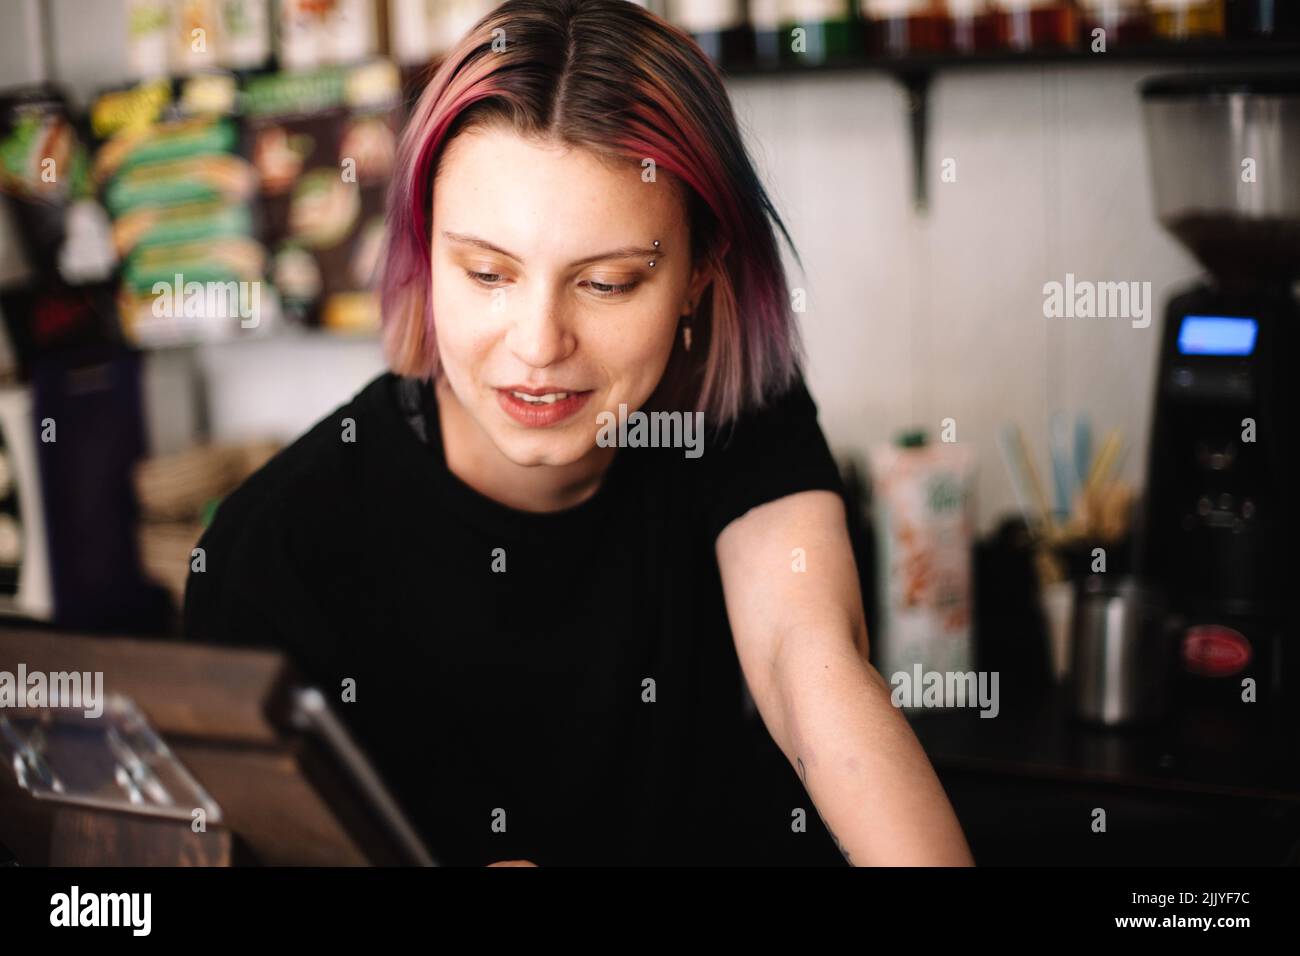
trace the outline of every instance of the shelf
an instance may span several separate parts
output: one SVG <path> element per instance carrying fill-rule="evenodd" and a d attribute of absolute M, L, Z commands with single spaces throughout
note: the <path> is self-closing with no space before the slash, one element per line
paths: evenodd
<path fill-rule="evenodd" d="M 1015 67 L 1084 66 L 1088 68 L 1122 65 L 1143 64 L 1187 68 L 1233 67 L 1264 71 L 1300 72 L 1300 41 L 1192 41 L 1188 42 L 1118 46 L 1100 54 L 1084 48 L 1017 51 L 1005 50 L 969 54 L 941 53 L 894 56 L 864 53 L 806 64 L 788 63 L 765 65 L 754 63 L 719 64 L 727 80 L 773 80 L 863 72 L 886 73 L 900 82 L 908 93 L 907 114 L 912 157 L 914 206 L 923 215 L 929 206 L 925 172 L 928 135 L 929 90 L 934 74 L 941 71 Z"/>
<path fill-rule="evenodd" d="M 1117 46 L 1104 53 L 1094 53 L 1086 48 L 1023 51 L 1003 50 L 968 54 L 942 53 L 890 56 L 866 53 L 805 64 L 787 63 L 768 65 L 749 63 L 719 64 L 727 79 L 780 78 L 867 71 L 902 73 L 1018 66 L 1097 66 L 1140 63 L 1203 67 L 1223 66 L 1280 67 L 1300 71 L 1300 41 L 1251 42 L 1247 41 L 1190 41 L 1177 44 L 1172 43 Z"/>
<path fill-rule="evenodd" d="M 223 336 L 195 336 L 179 337 L 173 340 L 152 342 L 130 342 L 132 350 L 143 353 L 182 352 L 203 348 L 241 347 L 250 344 L 271 342 L 308 344 L 325 343 L 332 344 L 377 346 L 381 340 L 378 330 L 359 330 L 355 331 L 335 330 L 317 326 L 283 325 L 278 327 Z"/>

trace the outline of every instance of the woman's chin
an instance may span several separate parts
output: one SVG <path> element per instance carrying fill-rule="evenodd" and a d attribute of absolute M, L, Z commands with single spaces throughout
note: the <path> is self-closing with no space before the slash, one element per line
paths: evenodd
<path fill-rule="evenodd" d="M 514 464 L 525 467 L 545 466 L 558 467 L 573 465 L 588 455 L 595 446 L 595 434 L 583 434 L 575 429 L 569 429 L 535 433 L 495 434 L 494 441 L 501 453 Z"/>

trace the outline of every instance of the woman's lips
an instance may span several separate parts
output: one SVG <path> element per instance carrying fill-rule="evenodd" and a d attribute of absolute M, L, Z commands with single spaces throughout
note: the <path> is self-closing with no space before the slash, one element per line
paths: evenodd
<path fill-rule="evenodd" d="M 523 426 L 531 428 L 543 428 L 555 425 L 569 418 L 581 409 L 589 399 L 591 391 L 576 392 L 556 389 L 548 393 L 542 390 L 530 389 L 497 389 L 499 404 L 510 417 Z M 516 395 L 516 391 L 537 395 L 565 393 L 566 397 L 557 399 L 552 402 L 531 402 Z"/>

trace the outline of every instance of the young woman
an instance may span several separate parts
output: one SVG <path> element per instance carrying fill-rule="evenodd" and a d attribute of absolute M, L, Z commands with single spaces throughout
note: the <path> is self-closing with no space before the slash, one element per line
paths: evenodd
<path fill-rule="evenodd" d="M 799 806 L 780 807 L 758 822 L 746 764 L 742 675 L 764 724 L 801 783 L 841 852 L 853 864 L 970 864 L 970 853 L 941 786 L 882 678 L 868 665 L 863 610 L 836 469 L 799 372 L 797 339 L 775 236 L 783 227 L 752 168 L 718 73 L 687 36 L 626 0 L 511 0 L 483 19 L 437 69 L 410 117 L 398 155 L 382 289 L 390 369 L 270 463 L 223 504 L 204 540 L 206 571 L 191 576 L 185 616 L 193 639 L 282 646 L 322 687 L 353 689 L 337 704 L 439 859 L 448 863 L 735 863 L 763 859 L 760 833 L 798 832 Z"/>

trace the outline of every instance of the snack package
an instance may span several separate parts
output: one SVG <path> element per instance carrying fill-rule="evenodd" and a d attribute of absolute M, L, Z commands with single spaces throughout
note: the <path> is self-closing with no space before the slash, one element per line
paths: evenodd
<path fill-rule="evenodd" d="M 280 294 L 286 319 L 339 331 L 375 332 L 379 324 L 379 305 L 373 286 L 384 234 L 385 195 L 396 153 L 400 83 L 396 66 L 384 59 L 352 67 L 259 77 L 250 81 L 245 94 L 247 150 L 259 174 L 265 243 L 272 256 L 268 272 Z"/>
<path fill-rule="evenodd" d="M 28 262 L 33 266 L 38 282 L 59 281 L 75 285 L 107 278 L 114 264 L 105 239 L 106 222 L 94 199 L 89 177 L 87 153 L 62 93 L 53 87 L 40 86 L 22 89 L 0 97 L 0 191 L 12 209 Z"/>
<path fill-rule="evenodd" d="M 263 280 L 268 257 L 257 235 L 255 208 L 257 177 L 253 165 L 238 153 L 241 140 L 236 115 L 236 78 L 227 74 L 206 74 L 180 82 L 175 98 L 167 81 L 152 82 L 101 96 L 92 110 L 93 127 L 104 140 L 96 155 L 93 172 L 113 221 L 111 238 L 122 263 L 119 306 L 124 333 L 135 344 L 145 346 L 218 339 L 268 331 L 277 316 L 275 291 Z"/>
<path fill-rule="evenodd" d="M 878 545 L 879 628 L 871 643 L 878 649 L 877 667 L 888 683 L 899 672 L 915 675 L 918 664 L 921 673 L 967 672 L 974 666 L 972 637 L 973 455 L 966 446 L 944 443 L 924 445 L 919 436 L 908 436 L 898 443 L 876 447 L 870 456 Z"/>
<path fill-rule="evenodd" d="M 0 97 L 0 200 L 5 206 L 14 241 L 7 254 L 0 308 L 5 344 L 13 372 L 28 376 L 38 357 L 50 351 L 107 344 L 121 338 L 110 292 L 116 263 L 108 215 L 95 196 L 84 127 L 74 119 L 64 95 L 56 88 L 43 85 L 13 90 Z"/>

